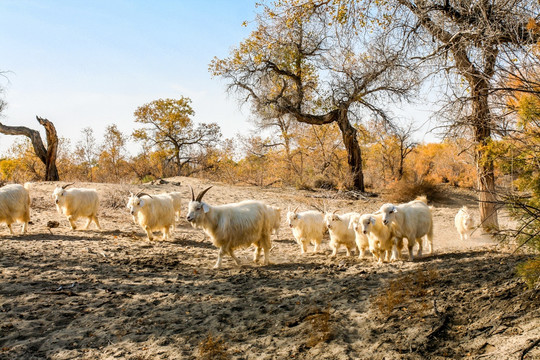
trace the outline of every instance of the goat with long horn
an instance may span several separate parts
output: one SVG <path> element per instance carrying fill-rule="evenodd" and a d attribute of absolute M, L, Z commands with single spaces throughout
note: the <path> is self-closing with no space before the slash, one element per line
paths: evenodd
<path fill-rule="evenodd" d="M 214 267 L 217 268 L 221 267 L 222 259 L 225 254 L 230 255 L 239 266 L 241 261 L 234 255 L 234 249 L 255 245 L 254 261 L 258 262 L 262 250 L 264 250 L 265 264 L 269 264 L 269 253 L 271 246 L 270 233 L 275 222 L 274 210 L 263 203 L 258 201 L 246 201 L 216 206 L 212 206 L 202 200 L 206 193 L 212 186 L 203 190 L 195 197 L 194 192 L 191 186 L 192 199 L 188 206 L 187 220 L 194 227 L 203 229 L 210 238 L 215 246 L 219 248 L 218 259 Z"/>
<path fill-rule="evenodd" d="M 66 188 L 72 185 L 74 185 L 74 183 L 70 183 L 66 184 L 60 187 L 63 189 L 67 189 Z"/>

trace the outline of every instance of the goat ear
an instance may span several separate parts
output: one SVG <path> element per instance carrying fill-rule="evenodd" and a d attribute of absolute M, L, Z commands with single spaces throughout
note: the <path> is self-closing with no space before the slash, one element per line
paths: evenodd
<path fill-rule="evenodd" d="M 392 210 L 391 209 L 390 213 L 397 213 L 398 211 L 396 207 L 394 206 Z"/>
<path fill-rule="evenodd" d="M 204 213 L 208 213 L 209 211 L 209 207 L 206 203 L 202 203 Z"/>
<path fill-rule="evenodd" d="M 374 217 L 370 217 L 370 220 L 371 224 L 375 225 L 376 219 Z"/>
<path fill-rule="evenodd" d="M 143 206 L 145 202 L 144 201 L 142 198 L 139 203 L 140 206 Z"/>

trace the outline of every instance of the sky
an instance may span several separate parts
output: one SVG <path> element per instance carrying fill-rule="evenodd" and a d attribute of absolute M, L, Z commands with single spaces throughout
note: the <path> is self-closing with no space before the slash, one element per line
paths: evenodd
<path fill-rule="evenodd" d="M 225 138 L 251 130 L 249 107 L 240 108 L 237 97 L 226 93 L 226 84 L 218 78 L 212 78 L 207 66 L 215 56 L 223 58 L 250 33 L 250 27 L 244 27 L 241 23 L 255 19 L 256 9 L 254 0 L 159 0 L 153 1 L 131 0 L 0 0 L 0 42 L 1 46 L 0 69 L 7 78 L 0 78 L 0 86 L 4 88 L 3 99 L 9 104 L 0 119 L 6 125 L 25 126 L 43 131 L 35 118 L 36 115 L 47 118 L 55 124 L 59 136 L 69 139 L 73 147 L 81 137 L 81 130 L 86 127 L 92 127 L 99 141 L 106 127 L 115 123 L 122 132 L 129 135 L 137 126 L 133 114 L 137 107 L 160 98 L 190 97 L 195 113 L 194 122 L 217 122 Z M 0 157 L 17 137 L 0 134 Z M 420 109 L 418 123 L 425 123 L 430 114 Z M 129 151 L 136 152 L 136 145 L 132 143 Z"/>
<path fill-rule="evenodd" d="M 227 94 L 225 84 L 219 79 L 211 77 L 207 67 L 214 56 L 225 57 L 233 47 L 249 35 L 249 28 L 243 27 L 242 22 L 255 18 L 255 2 L 243 0 L 203 0 L 153 1 L 95 0 L 90 1 L 68 0 L 0 0 L 0 37 L 1 51 L 0 70 L 7 71 L 7 79 L 0 79 L 0 85 L 5 88 L 3 99 L 9 104 L 0 121 L 7 125 L 20 125 L 37 129 L 42 127 L 35 120 L 36 115 L 47 118 L 54 123 L 60 136 L 70 139 L 73 145 L 79 138 L 81 129 L 91 126 L 99 137 L 108 125 L 115 123 L 123 132 L 130 134 L 135 126 L 133 113 L 137 107 L 159 98 L 190 97 L 195 113 L 194 122 L 218 122 L 225 137 L 233 136 L 237 131 L 247 128 L 248 110 L 241 110 L 236 98 Z M 0 155 L 16 137 L 0 134 Z"/>

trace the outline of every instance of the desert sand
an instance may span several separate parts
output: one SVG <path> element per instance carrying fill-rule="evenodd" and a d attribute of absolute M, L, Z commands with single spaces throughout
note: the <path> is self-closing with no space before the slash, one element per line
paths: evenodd
<path fill-rule="evenodd" d="M 299 205 L 301 210 L 313 209 L 313 205 L 333 210 L 367 212 L 375 211 L 384 201 L 379 198 L 349 200 L 333 192 L 231 186 L 192 178 L 176 178 L 164 185 L 125 185 L 78 183 L 74 186 L 97 188 L 101 198 L 100 222 L 103 229 L 71 230 L 65 217 L 57 213 L 51 197 L 55 183 L 42 182 L 31 185 L 32 221 L 27 236 L 11 236 L 5 226 L 0 226 L 0 359 L 295 359 L 540 359 L 540 298 L 538 290 L 529 290 L 515 274 L 515 265 L 531 256 L 499 244 L 477 230 L 469 241 L 462 242 L 453 226 L 454 216 L 462 205 L 468 205 L 478 220 L 477 206 L 472 195 L 462 191 L 451 191 L 444 202 L 432 204 L 435 224 L 434 255 L 426 253 L 414 262 L 400 261 L 378 265 L 371 258 L 346 257 L 344 248 L 332 259 L 326 242 L 321 253 L 301 255 L 283 215 L 280 233 L 272 236 L 271 265 L 252 264 L 252 248 L 235 252 L 244 265 L 238 267 L 230 257 L 225 257 L 222 269 L 213 269 L 218 251 L 200 230 L 192 228 L 182 217 L 169 241 L 148 241 L 143 230 L 133 222 L 125 206 L 129 192 L 141 190 L 150 193 L 185 191 L 184 217 L 190 196 L 188 184 L 199 190 L 206 186 L 215 185 L 204 197 L 209 204 L 221 204 L 254 198 L 282 208 Z M 59 221 L 60 227 L 48 229 L 47 221 Z M 503 225 L 511 220 L 501 215 Z"/>

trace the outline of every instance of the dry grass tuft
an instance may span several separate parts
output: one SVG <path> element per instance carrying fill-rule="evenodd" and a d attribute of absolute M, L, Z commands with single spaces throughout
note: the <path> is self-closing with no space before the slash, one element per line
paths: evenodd
<path fill-rule="evenodd" d="M 223 338 L 219 337 L 214 337 L 210 332 L 206 338 L 202 340 L 199 344 L 199 349 L 197 359 L 202 360 L 226 360 L 231 358 L 227 351 Z"/>
<path fill-rule="evenodd" d="M 315 346 L 320 343 L 328 341 L 332 339 L 334 334 L 331 325 L 331 321 L 330 308 L 329 306 L 325 309 L 316 309 L 314 313 L 306 317 L 305 320 L 309 322 L 311 326 L 306 344 L 306 346 L 310 348 Z"/>
<path fill-rule="evenodd" d="M 431 308 L 426 298 L 428 294 L 428 289 L 439 279 L 439 272 L 433 268 L 429 269 L 423 270 L 418 269 L 414 272 L 402 276 L 389 282 L 372 301 L 372 302 L 384 316 L 390 316 L 397 308 L 410 314 L 412 313 L 421 315 Z"/>

